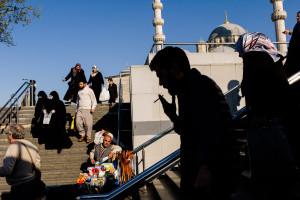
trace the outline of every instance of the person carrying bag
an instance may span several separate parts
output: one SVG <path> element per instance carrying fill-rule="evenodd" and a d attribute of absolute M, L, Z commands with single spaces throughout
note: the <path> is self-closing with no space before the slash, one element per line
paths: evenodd
<path fill-rule="evenodd" d="M 32 156 L 26 144 L 20 142 L 26 149 L 30 157 L 32 165 L 32 168 L 36 175 L 36 184 L 35 198 L 36 196 L 35 200 L 46 200 L 46 185 L 41 179 L 41 172 L 40 170 L 36 168 L 35 164 L 34 164 Z"/>
<path fill-rule="evenodd" d="M 99 101 L 104 102 L 104 101 L 108 101 L 110 99 L 110 95 L 108 90 L 104 87 L 103 88 L 100 94 Z"/>

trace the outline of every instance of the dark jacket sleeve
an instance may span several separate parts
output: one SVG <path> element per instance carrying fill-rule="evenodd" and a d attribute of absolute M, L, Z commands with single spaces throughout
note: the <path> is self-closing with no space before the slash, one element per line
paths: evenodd
<path fill-rule="evenodd" d="M 92 81 L 92 77 L 91 74 L 89 80 L 87 84 L 90 84 Z"/>
<path fill-rule="evenodd" d="M 117 86 L 114 82 L 113 87 L 115 98 L 118 98 L 117 87 Z"/>
<path fill-rule="evenodd" d="M 103 84 L 104 86 L 104 82 L 103 77 L 101 72 L 100 71 L 97 75 L 99 74 L 98 79 L 99 83 Z"/>
<path fill-rule="evenodd" d="M 70 72 L 65 78 L 66 81 L 70 78 L 72 77 L 72 67 Z"/>

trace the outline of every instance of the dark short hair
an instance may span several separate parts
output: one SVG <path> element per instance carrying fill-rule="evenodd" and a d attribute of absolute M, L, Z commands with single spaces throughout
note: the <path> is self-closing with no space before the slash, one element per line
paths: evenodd
<path fill-rule="evenodd" d="M 80 63 L 76 63 L 75 68 L 77 66 L 81 67 L 81 64 Z"/>
<path fill-rule="evenodd" d="M 297 16 L 300 12 L 299 10 L 297 13 Z"/>
<path fill-rule="evenodd" d="M 163 69 L 169 70 L 171 69 L 171 65 L 172 63 L 176 63 L 181 71 L 185 74 L 186 73 L 190 70 L 190 64 L 186 54 L 183 50 L 177 47 L 174 47 L 170 46 L 163 49 L 158 52 L 157 53 L 152 60 L 149 67 L 150 67 L 151 71 L 155 71 L 156 67 L 158 66 Z"/>
<path fill-rule="evenodd" d="M 19 124 L 13 124 L 9 126 L 8 129 L 7 134 L 12 135 L 13 138 L 16 139 L 24 139 L 25 135 L 25 130 L 23 126 Z"/>
<path fill-rule="evenodd" d="M 112 78 L 108 78 L 108 81 L 113 81 L 113 79 Z"/>
<path fill-rule="evenodd" d="M 87 83 L 87 81 L 85 77 L 81 77 L 78 82 L 78 83 L 83 82 L 83 83 Z"/>

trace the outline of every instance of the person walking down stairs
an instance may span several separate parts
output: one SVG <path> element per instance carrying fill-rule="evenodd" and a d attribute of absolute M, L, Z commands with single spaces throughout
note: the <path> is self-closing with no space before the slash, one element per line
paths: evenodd
<path fill-rule="evenodd" d="M 51 113 L 52 113 L 50 123 L 47 127 L 45 142 L 45 148 L 48 149 L 57 149 L 57 153 L 61 153 L 61 150 L 65 148 L 69 148 L 72 146 L 72 142 L 66 132 L 65 125 L 66 127 L 66 109 L 64 103 L 59 99 L 59 95 L 56 91 L 52 91 L 50 94 L 50 100 L 48 104 L 46 104 L 44 112 Z"/>
<path fill-rule="evenodd" d="M 79 89 L 77 100 L 76 124 L 76 127 L 81 137 L 78 141 L 78 142 L 82 142 L 87 136 L 87 138 L 86 142 L 88 143 L 92 141 L 91 138 L 92 129 L 93 125 L 93 117 L 92 112 L 93 114 L 97 105 L 97 101 L 94 94 L 93 90 L 88 87 L 85 79 L 81 80 L 80 79 L 79 85 L 80 91 Z"/>
<path fill-rule="evenodd" d="M 37 184 L 37 180 L 35 172 L 33 169 L 33 164 L 38 171 L 40 168 L 40 158 L 37 147 L 29 141 L 24 139 L 25 135 L 25 131 L 23 126 L 18 124 L 13 124 L 8 128 L 7 137 L 10 144 L 3 160 L 3 166 L 0 167 L 0 177 L 6 177 L 7 184 L 11 185 L 11 190 L 8 199 L 15 200 L 19 199 L 26 200 L 30 200 L 35 199 L 36 194 L 38 190 Z"/>

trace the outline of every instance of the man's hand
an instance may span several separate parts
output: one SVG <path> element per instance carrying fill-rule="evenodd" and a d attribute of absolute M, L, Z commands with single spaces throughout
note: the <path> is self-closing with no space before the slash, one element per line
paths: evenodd
<path fill-rule="evenodd" d="M 195 183 L 194 186 L 197 189 L 209 189 L 211 182 L 211 174 L 207 166 L 205 165 L 201 165 L 199 168 L 197 178 Z"/>
<path fill-rule="evenodd" d="M 55 110 L 51 110 L 51 113 L 54 114 L 55 112 Z"/>
<path fill-rule="evenodd" d="M 285 34 L 290 34 L 290 31 L 288 30 L 286 30 L 281 33 Z"/>
<path fill-rule="evenodd" d="M 111 151 L 108 157 L 109 159 L 113 157 L 114 153 L 112 152 Z"/>
<path fill-rule="evenodd" d="M 103 128 L 100 132 L 101 135 L 105 136 L 106 134 L 105 130 Z"/>
<path fill-rule="evenodd" d="M 62 82 L 65 82 L 67 80 L 63 79 Z"/>
<path fill-rule="evenodd" d="M 93 113 L 96 111 L 93 109 L 91 109 L 90 112 Z"/>
<path fill-rule="evenodd" d="M 91 159 L 91 163 L 94 164 L 95 164 L 95 160 L 93 159 Z"/>
<path fill-rule="evenodd" d="M 169 117 L 172 122 L 175 122 L 176 118 L 178 117 L 176 113 L 176 112 L 175 95 L 172 96 L 172 103 L 168 103 L 162 95 L 158 95 L 159 98 L 162 104 L 165 114 Z"/>

